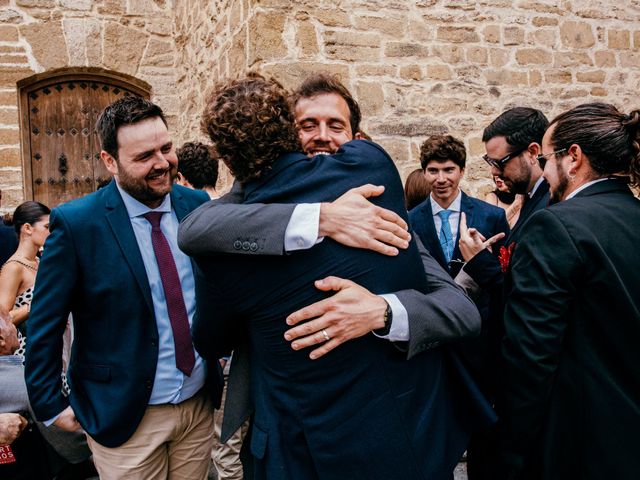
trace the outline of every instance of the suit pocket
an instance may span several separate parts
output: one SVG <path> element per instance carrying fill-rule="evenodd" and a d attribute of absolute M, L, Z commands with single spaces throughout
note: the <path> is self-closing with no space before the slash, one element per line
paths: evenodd
<path fill-rule="evenodd" d="M 252 431 L 252 435 L 250 448 L 251 452 L 256 458 L 260 459 L 264 458 L 265 453 L 267 445 L 268 438 L 268 434 L 254 424 Z"/>
<path fill-rule="evenodd" d="M 104 383 L 109 382 L 111 377 L 110 373 L 111 367 L 104 365 L 92 364 L 76 363 L 72 369 L 72 374 L 80 378 Z"/>

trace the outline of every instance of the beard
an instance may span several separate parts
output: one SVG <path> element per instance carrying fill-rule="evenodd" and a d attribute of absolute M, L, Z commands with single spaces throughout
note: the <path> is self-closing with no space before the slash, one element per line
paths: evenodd
<path fill-rule="evenodd" d="M 557 173 L 557 185 L 550 189 L 550 198 L 549 205 L 554 204 L 562 201 L 568 189 L 569 185 L 569 178 L 566 174 L 561 168 L 559 162 L 556 167 Z"/>
<path fill-rule="evenodd" d="M 147 174 L 144 178 L 140 178 L 132 176 L 124 169 L 120 168 L 118 174 L 118 182 L 121 188 L 137 200 L 148 206 L 154 206 L 164 198 L 167 194 L 171 192 L 173 183 L 177 175 L 177 167 L 170 164 L 169 168 L 161 170 L 153 170 Z M 148 182 L 159 176 L 166 174 L 166 180 L 163 184 L 153 188 Z"/>

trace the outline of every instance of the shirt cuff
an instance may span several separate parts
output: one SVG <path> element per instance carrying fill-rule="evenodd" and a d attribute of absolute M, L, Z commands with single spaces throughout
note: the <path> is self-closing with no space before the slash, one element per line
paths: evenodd
<path fill-rule="evenodd" d="M 468 296 L 475 300 L 479 297 L 482 292 L 480 287 L 468 273 L 462 268 L 454 279 L 455 283 L 464 289 Z"/>
<path fill-rule="evenodd" d="M 62 413 L 61 411 L 59 414 L 52 418 L 43 422 L 42 423 L 47 427 L 51 426 L 54 422 L 55 423 Z"/>
<path fill-rule="evenodd" d="M 408 313 L 395 294 L 384 294 L 379 296 L 384 298 L 391 308 L 393 317 L 388 335 L 379 335 L 373 334 L 381 338 L 394 342 L 405 342 L 409 341 L 410 336 L 408 318 Z"/>
<path fill-rule="evenodd" d="M 298 204 L 295 208 L 285 231 L 284 247 L 286 252 L 309 249 L 323 239 L 318 237 L 320 210 L 320 203 L 314 203 L 312 204 Z"/>

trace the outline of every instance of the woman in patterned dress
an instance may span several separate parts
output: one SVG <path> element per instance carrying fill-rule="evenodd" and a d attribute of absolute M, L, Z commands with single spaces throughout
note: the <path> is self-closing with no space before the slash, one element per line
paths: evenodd
<path fill-rule="evenodd" d="M 39 261 L 37 255 L 49 234 L 49 220 L 50 208 L 38 202 L 30 201 L 23 203 L 16 208 L 11 222 L 15 228 L 19 238 L 19 243 L 16 252 L 9 258 L 0 271 L 0 309 L 9 313 L 11 321 L 15 324 L 18 329 L 20 341 L 20 347 L 15 355 L 24 356 L 26 319 L 28 319 L 34 284 Z"/>

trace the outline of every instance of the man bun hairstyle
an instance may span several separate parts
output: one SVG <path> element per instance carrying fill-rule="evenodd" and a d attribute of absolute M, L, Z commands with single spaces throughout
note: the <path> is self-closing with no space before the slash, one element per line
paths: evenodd
<path fill-rule="evenodd" d="M 272 165 L 279 156 L 292 151 L 301 151 L 299 140 L 289 102 L 288 92 L 274 79 L 264 77 L 256 73 L 249 73 L 246 77 L 217 83 L 208 96 L 201 124 L 203 132 L 209 136 L 218 154 L 238 181 L 243 182 L 261 177 Z"/>
<path fill-rule="evenodd" d="M 640 110 L 635 110 L 628 114 L 624 114 L 611 104 L 595 102 L 580 105 L 559 115 L 551 121 L 551 125 L 556 125 L 550 138 L 554 150 L 569 149 L 572 144 L 578 144 L 588 159 L 592 169 L 599 178 L 609 175 L 629 175 L 631 185 L 637 186 L 640 179 Z"/>
<path fill-rule="evenodd" d="M 300 99 L 305 98 L 312 98 L 319 95 L 328 94 L 336 94 L 343 98 L 347 104 L 350 112 L 350 125 L 353 135 L 360 132 L 361 112 L 358 104 L 349 91 L 340 81 L 337 77 L 326 73 L 322 72 L 308 76 L 295 91 L 291 98 L 292 104 L 294 108 Z"/>
<path fill-rule="evenodd" d="M 121 126 L 132 125 L 147 119 L 152 118 L 159 117 L 167 127 L 167 123 L 162 110 L 159 106 L 141 97 L 134 95 L 126 95 L 107 106 L 102 112 L 99 117 L 96 124 L 96 129 L 100 139 L 102 149 L 117 160 L 118 147 L 117 136 L 117 131 Z"/>

